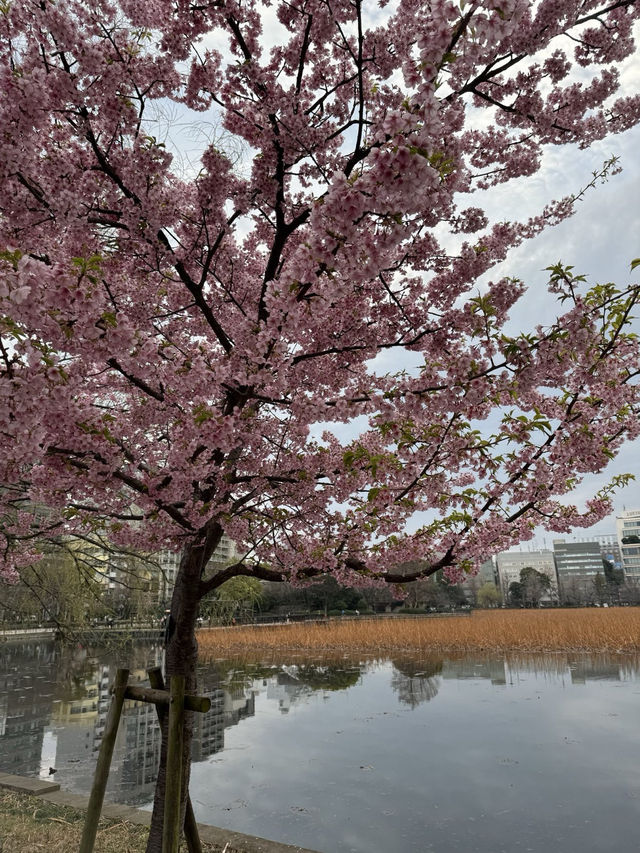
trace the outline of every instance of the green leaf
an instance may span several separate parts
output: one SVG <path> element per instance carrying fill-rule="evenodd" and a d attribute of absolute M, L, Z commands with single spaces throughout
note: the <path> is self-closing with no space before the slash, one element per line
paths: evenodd
<path fill-rule="evenodd" d="M 0 259 L 4 260 L 8 262 L 13 266 L 14 270 L 17 270 L 18 261 L 20 260 L 23 254 L 18 248 L 12 252 L 8 250 L 0 251 Z"/>
<path fill-rule="evenodd" d="M 194 423 L 199 426 L 212 419 L 214 416 L 210 409 L 209 409 L 203 404 L 199 404 L 193 409 Z"/>
<path fill-rule="evenodd" d="M 631 270 L 633 270 L 637 267 L 640 266 L 640 258 L 637 258 L 632 260 L 630 266 Z"/>
<path fill-rule="evenodd" d="M 355 453 L 351 450 L 346 450 L 343 455 L 343 463 L 347 469 L 351 469 L 355 460 Z"/>

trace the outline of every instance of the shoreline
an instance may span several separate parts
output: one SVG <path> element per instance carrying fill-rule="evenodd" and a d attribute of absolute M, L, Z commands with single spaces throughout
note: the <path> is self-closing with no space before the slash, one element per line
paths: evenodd
<path fill-rule="evenodd" d="M 63 791 L 59 784 L 38 778 L 18 776 L 0 770 L 0 791 L 10 791 L 17 794 L 26 795 L 61 808 L 70 808 L 80 813 L 86 812 L 89 796 Z M 269 840 L 206 824 L 197 823 L 202 843 L 214 845 L 231 853 L 320 853 L 310 849 Z M 101 817 L 115 824 L 125 823 L 137 827 L 149 826 L 152 812 L 143 810 L 124 804 L 119 804 L 105 801 L 101 811 Z M 2 829 L 0 824 L 0 842 L 2 842 Z"/>

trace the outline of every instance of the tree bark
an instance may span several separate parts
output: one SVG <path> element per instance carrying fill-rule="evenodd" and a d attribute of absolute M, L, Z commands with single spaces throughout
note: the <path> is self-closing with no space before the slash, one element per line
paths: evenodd
<path fill-rule="evenodd" d="M 165 674 L 167 686 L 172 675 L 184 675 L 186 693 L 197 695 L 196 667 L 198 646 L 195 635 L 200 597 L 199 588 L 204 554 L 202 545 L 189 545 L 184 550 L 173 593 L 165 637 Z M 146 853 L 162 853 L 162 837 L 166 783 L 167 730 L 164 726 L 161 745 L 161 756 L 155 792 L 151 824 Z M 193 727 L 193 712 L 186 711 L 185 716 L 183 757 L 182 761 L 181 812 L 180 826 L 183 827 L 189 781 L 191 746 Z"/>

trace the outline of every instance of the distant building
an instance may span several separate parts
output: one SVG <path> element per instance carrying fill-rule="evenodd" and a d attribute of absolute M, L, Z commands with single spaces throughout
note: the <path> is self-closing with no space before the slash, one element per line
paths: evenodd
<path fill-rule="evenodd" d="M 482 562 L 476 575 L 471 577 L 467 576 L 461 585 L 467 599 L 474 605 L 477 594 L 480 588 L 486 584 L 490 583 L 498 587 L 495 564 L 493 557 Z"/>
<path fill-rule="evenodd" d="M 612 563 L 616 569 L 622 569 L 622 556 L 617 533 L 611 533 L 607 534 L 597 534 L 578 536 L 571 536 L 570 541 L 578 543 L 595 542 L 599 545 L 602 558 Z"/>
<path fill-rule="evenodd" d="M 506 685 L 506 663 L 504 658 L 475 659 L 472 657 L 466 656 L 459 659 L 445 659 L 443 662 L 441 675 L 443 679 L 459 680 L 466 679 L 489 679 L 493 685 Z"/>
<path fill-rule="evenodd" d="M 159 593 L 159 601 L 167 603 L 171 597 L 180 563 L 181 553 L 172 551 L 162 551 L 155 555 L 155 560 L 159 567 L 160 572 Z M 238 552 L 234 541 L 224 534 L 211 559 L 209 565 L 219 568 L 238 558 Z"/>
<path fill-rule="evenodd" d="M 520 581 L 520 573 L 522 569 L 529 567 L 548 576 L 551 583 L 550 592 L 546 598 L 557 599 L 558 584 L 553 551 L 546 550 L 526 551 L 528 552 L 516 551 L 501 552 L 496 557 L 496 563 L 500 587 L 505 601 L 507 600 L 510 583 Z"/>
<path fill-rule="evenodd" d="M 562 538 L 553 541 L 554 549 L 554 555 L 561 594 L 565 597 L 572 596 L 579 598 L 590 596 L 595 593 L 594 581 L 598 574 L 604 578 L 604 569 L 601 550 L 599 543 L 595 541 L 577 542 L 568 542 Z"/>
<path fill-rule="evenodd" d="M 631 510 L 622 512 L 616 519 L 617 536 L 621 554 L 622 569 L 627 580 L 640 582 L 640 510 Z"/>
<path fill-rule="evenodd" d="M 155 559 L 158 563 L 160 575 L 159 582 L 159 601 L 167 605 L 171 597 L 180 563 L 181 553 L 173 551 L 162 551 L 155 555 Z"/>
<path fill-rule="evenodd" d="M 491 583 L 496 584 L 496 569 L 493 558 L 489 558 L 482 563 L 479 568 L 478 573 L 476 576 L 481 584 Z"/>
<path fill-rule="evenodd" d="M 211 558 L 210 563 L 213 564 L 227 564 L 237 559 L 239 555 L 234 541 L 224 533 L 222 538 Z"/>

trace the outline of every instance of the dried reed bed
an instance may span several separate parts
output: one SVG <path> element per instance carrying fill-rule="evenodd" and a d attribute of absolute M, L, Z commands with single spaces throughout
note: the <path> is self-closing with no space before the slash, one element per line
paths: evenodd
<path fill-rule="evenodd" d="M 627 653 L 640 651 L 640 608 L 587 609 L 557 610 L 481 611 L 470 615 L 431 617 L 384 617 L 336 620 L 263 626 L 247 626 L 203 630 L 197 635 L 202 656 L 221 658 L 243 654 L 252 651 L 267 655 L 279 650 L 314 653 L 335 652 L 355 652 L 370 655 L 415 651 L 423 653 L 442 651 L 477 652 L 543 652 L 588 651 Z"/>

